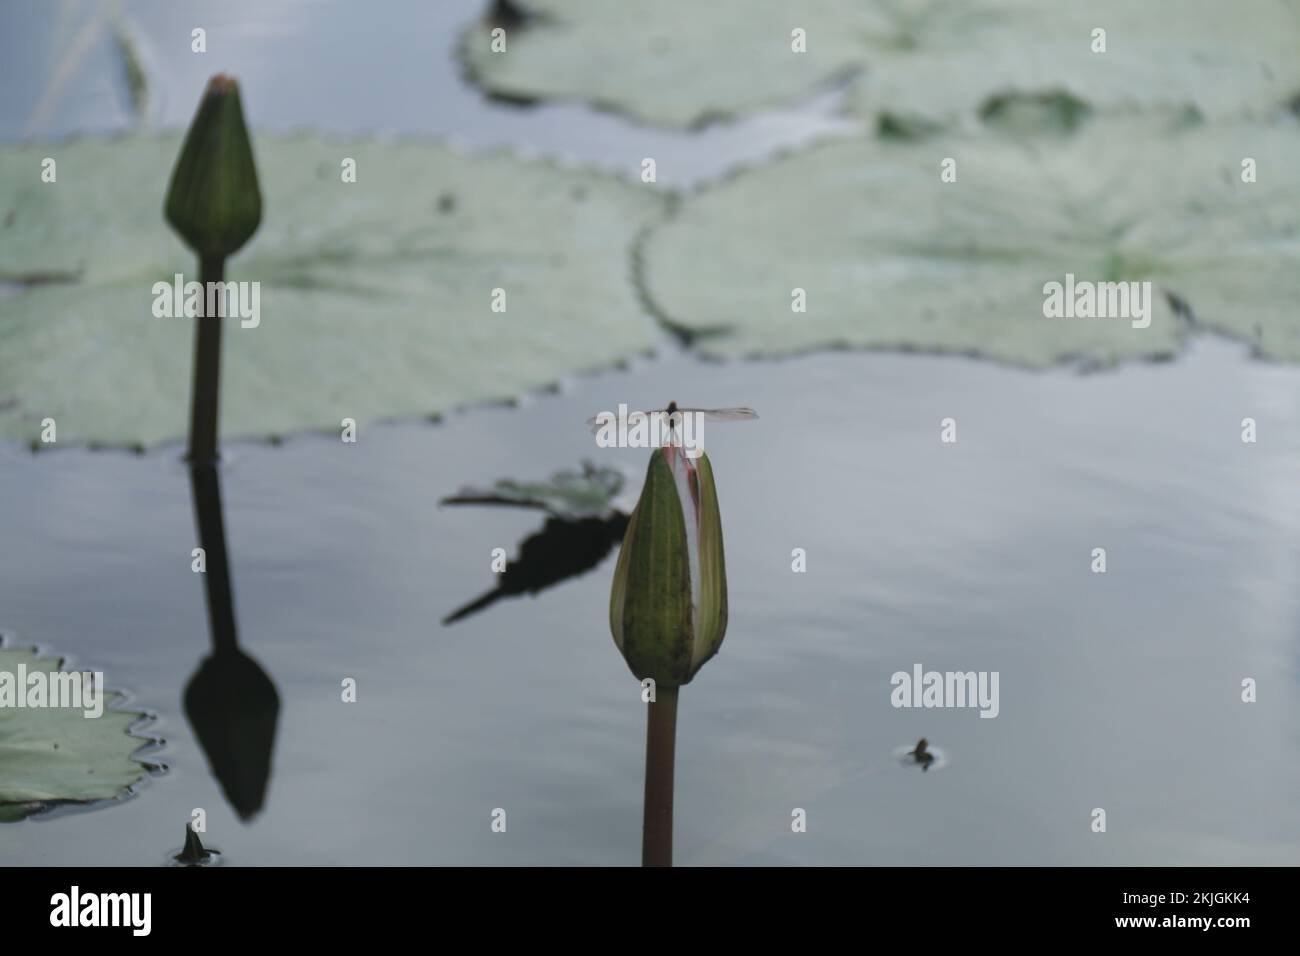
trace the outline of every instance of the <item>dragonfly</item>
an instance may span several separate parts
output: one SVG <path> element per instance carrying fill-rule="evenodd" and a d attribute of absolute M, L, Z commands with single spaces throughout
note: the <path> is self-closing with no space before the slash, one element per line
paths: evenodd
<path fill-rule="evenodd" d="M 715 422 L 729 422 L 758 419 L 758 414 L 754 409 L 747 407 L 734 407 L 710 409 L 680 407 L 672 400 L 666 408 L 650 412 L 627 412 L 626 416 L 628 420 L 635 416 L 663 416 L 670 422 L 677 421 L 672 416 L 699 415 L 704 421 Z M 609 412 L 603 412 L 587 420 L 587 426 L 594 433 L 607 423 L 617 422 L 618 416 Z"/>

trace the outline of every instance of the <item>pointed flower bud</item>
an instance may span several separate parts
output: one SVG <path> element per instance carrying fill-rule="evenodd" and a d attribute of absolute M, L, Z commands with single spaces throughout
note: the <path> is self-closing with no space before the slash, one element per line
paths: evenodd
<path fill-rule="evenodd" d="M 192 122 L 173 171 L 165 208 L 165 217 L 185 242 L 202 258 L 224 258 L 234 253 L 253 235 L 261 220 L 261 199 L 251 145 L 235 80 L 220 73 L 212 78 Z"/>
<path fill-rule="evenodd" d="M 199 865 L 208 861 L 212 855 L 202 844 L 198 835 L 188 824 L 185 828 L 185 843 L 181 852 L 173 856 L 174 860 L 184 865 Z"/>
<path fill-rule="evenodd" d="M 703 452 L 693 461 L 685 457 L 680 448 L 668 446 L 652 452 L 643 491 L 628 524 L 614 575 L 610 614 L 612 635 L 634 675 L 641 680 L 652 678 L 658 687 L 675 687 L 688 683 L 708 659 L 716 653 L 724 637 L 727 620 L 726 578 L 720 515 L 711 466 Z"/>

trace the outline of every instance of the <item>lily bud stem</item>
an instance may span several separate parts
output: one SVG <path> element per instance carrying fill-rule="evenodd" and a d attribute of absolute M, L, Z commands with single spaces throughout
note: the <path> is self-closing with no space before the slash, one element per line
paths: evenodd
<path fill-rule="evenodd" d="M 676 723 L 679 688 L 659 687 L 656 692 L 656 699 L 648 705 L 643 838 L 643 866 L 672 866 L 673 802 Z"/>
<path fill-rule="evenodd" d="M 195 351 L 189 449 L 188 459 L 191 465 L 214 464 L 217 459 L 217 444 L 220 376 L 221 334 L 224 316 L 200 316 L 196 318 Z M 200 264 L 200 279 L 204 290 L 209 289 L 209 283 L 223 282 L 225 257 L 202 257 Z M 216 300 L 224 303 L 219 295 Z"/>

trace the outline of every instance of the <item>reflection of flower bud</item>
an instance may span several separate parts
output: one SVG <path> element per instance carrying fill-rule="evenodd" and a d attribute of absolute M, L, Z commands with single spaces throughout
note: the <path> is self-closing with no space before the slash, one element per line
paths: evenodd
<path fill-rule="evenodd" d="M 636 678 L 651 678 L 661 687 L 677 687 L 688 682 L 721 645 L 727 624 L 727 599 L 721 521 L 711 466 L 703 452 L 693 461 L 684 457 L 679 448 L 667 447 L 652 452 L 643 491 L 628 524 L 614 575 L 610 613 L 612 635 Z"/>
<path fill-rule="evenodd" d="M 220 73 L 212 78 L 186 136 L 173 173 L 165 207 L 166 219 L 200 258 L 223 258 L 234 253 L 253 235 L 261 220 L 261 201 L 253 155 L 236 81 Z"/>

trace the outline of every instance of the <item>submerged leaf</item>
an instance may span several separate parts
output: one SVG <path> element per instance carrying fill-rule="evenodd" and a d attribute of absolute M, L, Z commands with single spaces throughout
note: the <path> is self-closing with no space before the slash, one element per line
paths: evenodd
<path fill-rule="evenodd" d="M 455 495 L 442 500 L 442 504 L 479 504 L 513 506 L 546 510 L 550 515 L 570 518 L 607 517 L 616 511 L 614 503 L 624 484 L 624 476 L 618 469 L 584 463 L 581 471 L 567 470 L 556 472 L 548 481 L 520 482 L 510 479 L 501 479 L 488 488 L 465 487 Z"/>
<path fill-rule="evenodd" d="M 439 145 L 262 137 L 254 143 L 265 213 L 257 234 L 225 267 L 227 282 L 259 282 L 260 325 L 247 328 L 233 315 L 225 321 L 220 420 L 224 439 L 339 428 L 342 419 L 414 418 L 547 385 L 560 376 L 601 367 L 655 346 L 657 333 L 627 278 L 627 249 L 633 236 L 662 209 L 662 196 L 627 182 L 503 155 L 463 155 Z M 162 220 L 163 195 L 181 143 L 177 136 L 0 148 L 0 283 L 19 283 L 17 292 L 0 300 L 0 437 L 35 441 L 45 417 L 55 418 L 59 443 L 157 444 L 187 433 L 194 318 L 154 316 L 154 282 L 198 281 L 195 257 Z M 41 183 L 41 158 L 57 155 L 58 183 Z M 356 182 L 342 182 L 344 157 L 356 162 Z M 492 310 L 495 289 L 503 290 L 505 312 Z"/>
<path fill-rule="evenodd" d="M 701 350 L 715 356 L 772 355 L 832 346 L 970 353 L 1035 367 L 1073 358 L 1088 364 L 1173 355 L 1190 328 L 1170 303 L 1191 309 L 1196 323 L 1248 340 L 1264 355 L 1300 361 L 1300 268 L 1300 165 L 1300 131 L 1292 126 L 1203 125 L 1131 116 L 1090 120 L 1069 138 L 1012 139 L 998 135 L 830 143 L 741 175 L 682 204 L 678 215 L 649 235 L 643 253 L 646 288 L 658 310 L 689 330 L 725 323 L 733 334 L 703 341 Z M 1138 329 L 1126 318 L 1046 318 L 1045 284 L 1066 281 L 1067 273 L 1091 282 L 1152 281 L 1151 327 Z M 941 181 L 941 158 L 956 157 L 956 182 Z M 1257 182 L 1243 182 L 1243 156 L 1257 163 Z M 793 289 L 806 291 L 806 312 L 792 312 Z"/>
<path fill-rule="evenodd" d="M 131 758 L 144 741 L 128 733 L 144 714 L 111 709 L 122 695 L 105 691 L 102 716 L 86 718 L 84 708 L 41 708 L 0 706 L 0 820 L 18 820 L 53 803 L 101 801 L 119 796 L 143 777 L 147 767 Z M 60 672 L 60 659 L 38 656 L 34 650 L 2 646 L 0 650 L 0 674 L 18 675 L 22 666 L 27 674 Z"/>

